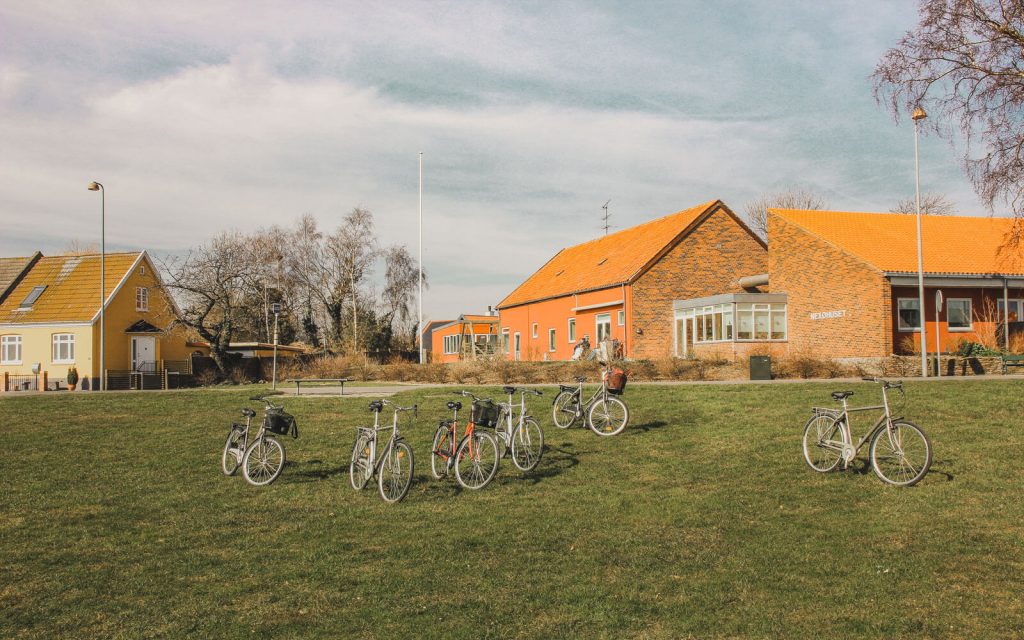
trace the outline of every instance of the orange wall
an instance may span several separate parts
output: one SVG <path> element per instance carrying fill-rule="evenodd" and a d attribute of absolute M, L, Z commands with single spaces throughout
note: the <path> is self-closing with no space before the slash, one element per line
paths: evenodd
<path fill-rule="evenodd" d="M 971 331 L 950 331 L 948 327 L 947 314 L 948 307 L 945 301 L 939 316 L 939 342 L 944 353 L 956 351 L 959 341 L 964 341 L 997 343 L 999 347 L 1003 346 L 1002 337 L 996 334 L 996 325 L 1002 322 L 1002 316 L 997 313 L 998 301 L 1002 299 L 1002 289 L 993 289 L 939 287 L 947 301 L 951 298 L 969 298 L 972 302 L 973 327 Z M 918 289 L 914 287 L 892 287 L 892 329 L 894 349 L 896 353 L 908 353 L 912 351 L 905 343 L 908 338 L 913 341 L 913 351 L 920 351 L 920 333 L 900 331 L 898 327 L 898 298 L 918 298 Z M 925 323 L 927 348 L 930 353 L 935 353 L 936 346 L 935 288 L 925 287 Z M 1010 289 L 1008 293 L 1010 300 L 1024 298 L 1024 290 Z"/>
<path fill-rule="evenodd" d="M 499 331 L 509 330 L 509 358 L 513 359 L 512 347 L 514 333 L 519 332 L 521 336 L 521 360 L 570 360 L 575 344 L 585 335 L 589 336 L 592 346 L 596 346 L 596 315 L 607 313 L 611 315 L 611 336 L 625 343 L 625 355 L 630 356 L 629 336 L 630 320 L 627 307 L 625 326 L 618 325 L 617 312 L 624 308 L 624 296 L 628 307 L 629 285 L 556 298 L 501 310 L 499 318 Z M 576 332 L 575 341 L 569 341 L 568 328 L 568 318 L 576 318 Z M 552 327 L 555 331 L 555 351 L 549 350 L 549 331 Z M 611 302 L 616 304 L 573 312 L 574 307 L 584 307 Z M 532 325 L 537 323 L 537 337 L 533 338 Z"/>
<path fill-rule="evenodd" d="M 431 340 L 431 361 L 438 363 L 458 362 L 460 358 L 460 353 L 450 354 L 444 354 L 444 336 L 464 334 L 464 340 L 469 338 L 470 323 L 456 323 L 450 326 L 433 330 Z M 494 324 L 474 322 L 473 327 L 474 335 L 493 335 L 497 333 L 497 329 Z"/>

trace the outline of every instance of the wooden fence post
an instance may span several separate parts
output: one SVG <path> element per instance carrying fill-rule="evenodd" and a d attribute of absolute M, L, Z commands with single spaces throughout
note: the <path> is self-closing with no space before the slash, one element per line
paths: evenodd
<path fill-rule="evenodd" d="M 9 391 L 9 372 L 4 372 L 3 389 L 5 392 Z"/>
<path fill-rule="evenodd" d="M 48 389 L 48 371 L 43 371 L 43 384 L 42 391 L 47 391 Z"/>

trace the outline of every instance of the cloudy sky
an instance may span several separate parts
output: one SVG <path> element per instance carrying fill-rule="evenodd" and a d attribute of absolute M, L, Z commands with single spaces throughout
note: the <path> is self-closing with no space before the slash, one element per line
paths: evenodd
<path fill-rule="evenodd" d="M 884 211 L 913 192 L 913 127 L 896 121 L 873 101 L 869 76 L 882 53 L 916 24 L 916 4 L 908 0 L 733 2 L 328 2 L 30 2 L 2 0 L 0 18 L 0 256 L 61 251 L 73 239 L 86 245 L 98 241 L 99 195 L 85 190 L 92 179 L 107 187 L 108 247 L 173 252 L 201 243 L 221 230 L 290 223 L 306 212 L 330 228 L 355 205 L 372 210 L 384 243 L 416 244 L 418 151 L 424 153 L 425 264 L 433 282 L 424 304 L 427 317 L 448 317 L 493 305 L 559 249 L 601 234 L 601 205 L 610 199 L 611 223 L 620 229 L 718 197 L 740 212 L 747 201 L 765 192 L 799 184 L 820 193 L 834 209 Z M 985 214 L 959 169 L 956 150 L 940 140 L 922 140 L 922 189 L 944 193 L 966 213 Z"/>

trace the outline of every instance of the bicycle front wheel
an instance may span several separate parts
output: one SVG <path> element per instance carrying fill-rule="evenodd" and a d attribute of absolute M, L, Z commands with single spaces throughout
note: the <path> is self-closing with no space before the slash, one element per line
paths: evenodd
<path fill-rule="evenodd" d="M 464 438 L 458 448 L 455 459 L 455 474 L 458 484 L 466 489 L 475 490 L 485 487 L 493 478 L 497 471 L 500 459 L 498 442 L 496 437 L 485 431 L 476 430 L 472 435 Z"/>
<path fill-rule="evenodd" d="M 255 486 L 265 486 L 275 481 L 280 474 L 285 463 L 285 451 L 283 446 L 274 438 L 264 436 L 256 440 L 246 451 L 242 461 L 243 474 L 248 483 Z"/>
<path fill-rule="evenodd" d="M 512 460 L 516 467 L 523 471 L 529 471 L 535 468 L 539 463 L 543 453 L 544 439 L 544 434 L 538 423 L 532 418 L 528 418 L 513 431 L 511 448 Z"/>
<path fill-rule="evenodd" d="M 451 435 L 452 431 L 449 427 L 441 425 L 436 431 L 432 442 L 431 455 L 431 473 L 434 478 L 439 480 L 447 476 L 454 453 L 453 449 L 454 445 Z"/>
<path fill-rule="evenodd" d="M 359 433 L 354 444 L 350 460 L 350 483 L 353 488 L 358 491 L 364 488 L 372 475 L 373 469 L 373 462 L 371 458 L 371 439 L 368 433 Z"/>
<path fill-rule="evenodd" d="M 921 480 L 928 472 L 932 459 L 932 450 L 930 442 L 925 433 L 917 426 L 907 421 L 894 421 L 887 427 L 880 428 L 873 436 L 870 446 L 870 456 L 874 473 L 884 482 L 897 486 L 912 486 Z"/>
<path fill-rule="evenodd" d="M 411 485 L 414 467 L 413 452 L 411 447 L 404 441 L 397 441 L 382 463 L 378 475 L 378 484 L 379 492 L 383 500 L 390 503 L 401 501 L 406 495 Z"/>
<path fill-rule="evenodd" d="M 554 400 L 552 408 L 552 418 L 556 427 L 563 429 L 569 428 L 577 419 L 577 412 L 578 408 L 575 396 L 572 392 L 563 391 L 558 394 Z"/>
<path fill-rule="evenodd" d="M 629 416 L 629 409 L 622 400 L 614 396 L 608 396 L 604 399 L 595 400 L 588 413 L 588 424 L 595 433 L 602 436 L 611 436 L 621 433 L 628 424 Z"/>
<path fill-rule="evenodd" d="M 843 459 L 844 445 L 843 431 L 839 423 L 835 418 L 825 415 L 814 415 L 806 424 L 803 436 L 803 454 L 806 462 L 814 470 L 821 473 L 829 472 L 836 468 Z"/>
<path fill-rule="evenodd" d="M 226 476 L 230 476 L 234 475 L 241 464 L 244 453 L 243 447 L 244 437 L 244 431 L 238 429 L 232 428 L 227 437 L 222 454 L 222 471 Z"/>

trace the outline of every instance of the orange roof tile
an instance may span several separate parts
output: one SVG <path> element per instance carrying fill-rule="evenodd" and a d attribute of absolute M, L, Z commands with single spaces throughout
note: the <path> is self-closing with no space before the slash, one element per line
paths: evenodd
<path fill-rule="evenodd" d="M 42 257 L 32 268 L 7 298 L 0 305 L 0 324 L 17 323 L 90 322 L 100 310 L 100 255 L 91 255 Z M 105 260 L 105 286 L 108 298 L 140 256 L 141 252 L 107 254 Z M 38 285 L 47 287 L 29 309 L 20 310 L 21 304 Z"/>
<path fill-rule="evenodd" d="M 1009 218 L 923 215 L 922 220 L 923 263 L 925 272 L 947 274 L 988 274 L 1017 275 L 1024 274 L 1024 245 L 1006 244 L 1019 220 Z M 770 213 L 811 233 L 884 272 L 917 272 L 916 216 L 901 214 L 778 209 L 768 209 Z"/>
<path fill-rule="evenodd" d="M 663 250 L 703 214 L 721 203 L 718 199 L 562 250 L 519 286 L 498 305 L 499 309 L 566 295 L 624 284 L 637 276 Z"/>

